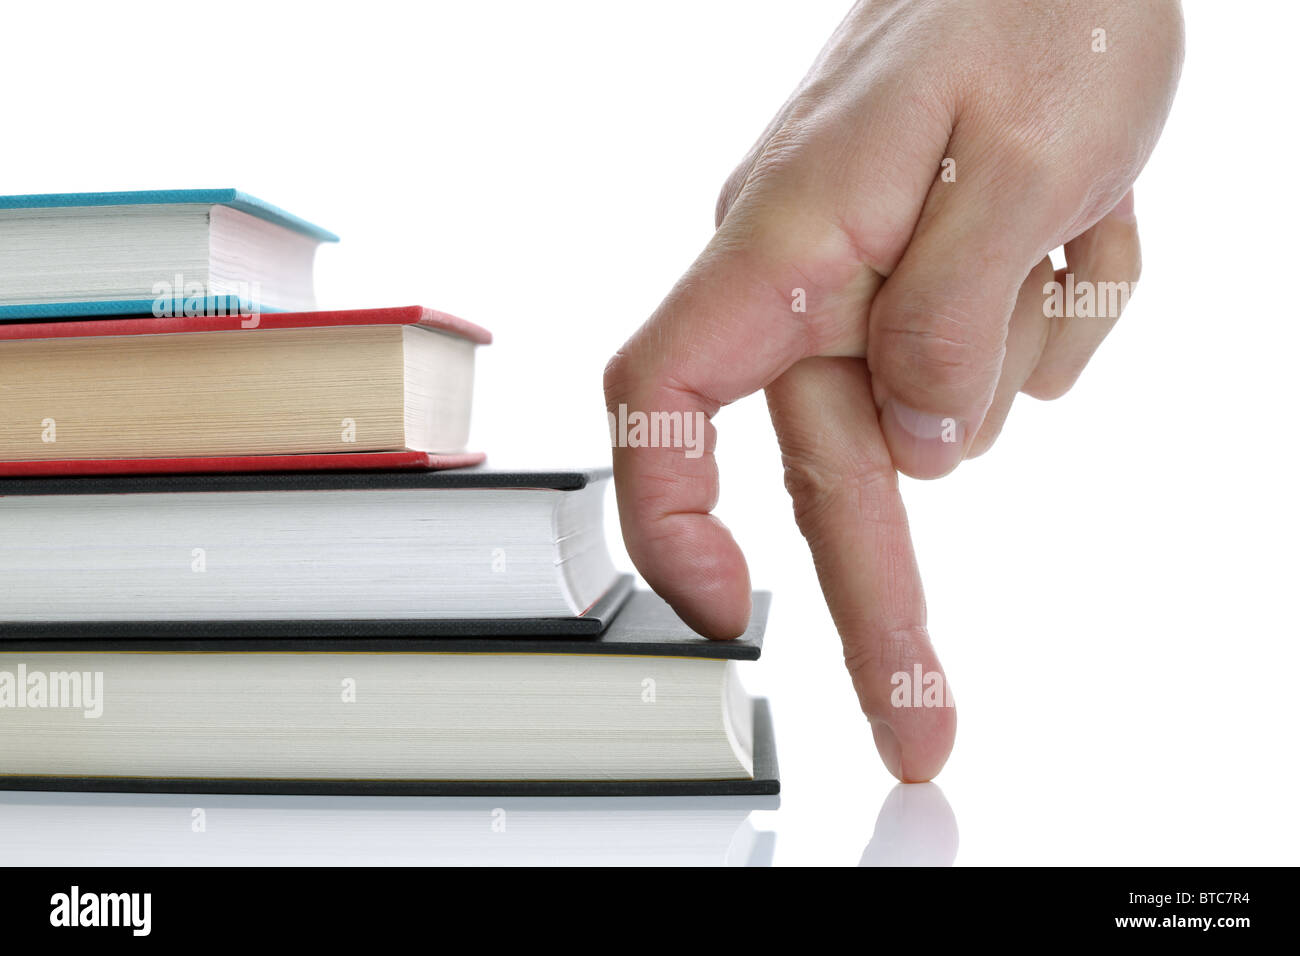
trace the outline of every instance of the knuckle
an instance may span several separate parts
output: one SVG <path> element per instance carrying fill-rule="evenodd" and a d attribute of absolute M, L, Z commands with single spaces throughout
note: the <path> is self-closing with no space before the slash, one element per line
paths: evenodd
<path fill-rule="evenodd" d="M 921 656 L 920 651 L 929 646 L 929 637 L 925 628 L 919 624 L 905 627 L 886 627 L 870 633 L 843 634 L 843 660 L 861 699 L 873 701 L 887 700 L 891 691 L 890 676 L 901 671 L 910 671 L 912 666 Z"/>
<path fill-rule="evenodd" d="M 875 331 L 880 356 L 907 380 L 923 382 L 931 386 L 956 391 L 984 382 L 1000 368 L 1005 347 L 1004 334 L 1000 327 L 996 337 L 985 330 L 974 314 L 950 297 L 913 293 L 893 305 Z"/>
<path fill-rule="evenodd" d="M 630 387 L 632 374 L 631 369 L 632 362 L 625 347 L 616 352 L 606 364 L 603 375 L 603 389 L 607 403 L 626 395 Z"/>
<path fill-rule="evenodd" d="M 845 667 L 856 682 L 877 671 L 883 662 L 882 648 L 878 645 L 857 639 L 844 642 L 843 657 Z"/>
<path fill-rule="evenodd" d="M 628 511 L 636 525 L 643 530 L 646 540 L 653 545 L 660 543 L 666 545 L 672 541 L 675 531 L 672 521 L 674 517 L 698 507 L 708 512 L 716 500 L 716 477 L 711 486 L 712 493 L 707 500 L 693 500 L 698 491 L 683 475 L 669 468 L 657 468 L 652 465 L 641 472 L 634 491 L 627 499 Z"/>
<path fill-rule="evenodd" d="M 748 177 L 752 165 L 747 162 L 737 167 L 730 175 L 721 189 L 715 204 L 715 228 L 720 227 L 742 190 Z"/>
<path fill-rule="evenodd" d="M 1046 193 L 1061 180 L 1060 159 L 1052 154 L 1051 141 L 1055 131 L 1049 124 L 1030 122 L 1010 125 L 1002 131 L 999 143 L 999 168 L 1007 178 L 1013 180 L 1017 187 L 1030 189 L 1037 193 Z"/>
<path fill-rule="evenodd" d="M 883 520 L 880 507 L 872 503 L 882 498 L 881 492 L 887 490 L 894 480 L 892 471 L 869 462 L 853 469 L 816 461 L 808 456 L 785 454 L 783 458 L 783 473 L 785 486 L 792 500 L 795 518 L 802 534 L 814 545 L 828 529 L 828 518 L 836 522 L 841 508 L 852 508 L 855 518 L 877 523 Z"/>
<path fill-rule="evenodd" d="M 785 487 L 792 500 L 796 521 L 802 531 L 807 535 L 806 528 L 817 514 L 822 512 L 832 493 L 832 485 L 826 478 L 823 472 L 805 459 L 793 459 L 787 456 L 783 464 L 783 477 Z"/>

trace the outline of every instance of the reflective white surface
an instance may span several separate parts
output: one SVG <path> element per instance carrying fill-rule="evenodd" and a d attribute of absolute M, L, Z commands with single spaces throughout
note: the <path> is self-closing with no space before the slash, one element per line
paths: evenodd
<path fill-rule="evenodd" d="M 0 793 L 0 865 L 522 865 L 699 865 L 770 866 L 775 834 L 757 829 L 749 818 L 756 807 L 775 806 L 773 799 L 699 798 L 616 799 L 330 797 Z"/>
<path fill-rule="evenodd" d="M 761 826 L 779 825 L 778 800 L 729 798 L 378 798 L 201 796 L 102 794 L 0 793 L 0 866 L 231 865 L 646 865 L 771 866 L 778 834 Z M 951 866 L 958 850 L 957 822 L 938 785 L 898 785 L 889 791 L 859 865 L 865 866 Z"/>

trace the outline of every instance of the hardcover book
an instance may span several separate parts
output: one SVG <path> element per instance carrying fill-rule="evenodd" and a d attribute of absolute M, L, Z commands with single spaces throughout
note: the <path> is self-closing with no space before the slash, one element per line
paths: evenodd
<path fill-rule="evenodd" d="M 313 266 L 318 244 L 338 241 L 338 236 L 235 189 L 201 189 L 0 196 L 0 320 L 101 315 L 236 315 L 314 309 Z"/>
<path fill-rule="evenodd" d="M 517 472 L 463 469 L 425 472 L 318 472 L 0 479 L 0 637 L 228 638 L 312 635 L 316 637 L 599 633 L 626 595 L 629 583 L 611 563 L 602 513 L 609 472 Z"/>
<path fill-rule="evenodd" d="M 488 331 L 444 312 L 414 307 L 263 315 L 252 325 L 237 316 L 0 324 L 0 475 L 113 474 L 352 467 L 446 467 L 477 463 L 482 457 L 464 453 L 470 423 L 475 349 L 492 341 Z"/>
<path fill-rule="evenodd" d="M 0 641 L 0 788 L 229 793 L 613 795 L 774 794 L 780 789 L 768 707 L 746 693 L 737 678 L 735 660 L 758 658 L 770 598 L 756 593 L 750 629 L 737 641 L 710 641 L 692 633 L 661 599 L 644 591 L 634 593 L 602 636 L 556 644 L 542 637 L 448 642 L 426 639 L 370 651 L 364 641 L 280 643 L 273 652 L 254 644 L 194 647 L 165 641 L 147 653 L 83 637 L 55 643 Z"/>

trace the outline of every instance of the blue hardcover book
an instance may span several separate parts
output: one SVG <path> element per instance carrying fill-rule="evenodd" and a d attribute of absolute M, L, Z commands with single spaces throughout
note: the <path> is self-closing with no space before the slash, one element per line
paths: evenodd
<path fill-rule="evenodd" d="M 157 318 L 309 310 L 314 308 L 313 269 L 316 250 L 321 243 L 337 241 L 338 236 L 234 188 L 119 192 L 0 196 L 0 320 L 97 316 L 151 315 Z"/>

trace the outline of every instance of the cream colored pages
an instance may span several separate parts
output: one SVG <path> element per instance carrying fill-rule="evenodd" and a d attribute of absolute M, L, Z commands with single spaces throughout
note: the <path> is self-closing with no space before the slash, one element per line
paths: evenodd
<path fill-rule="evenodd" d="M 403 326 L 351 326 L 332 328 L 261 330 L 8 341 L 0 344 L 0 460 L 33 460 L 293 454 L 398 450 L 406 447 Z"/>

